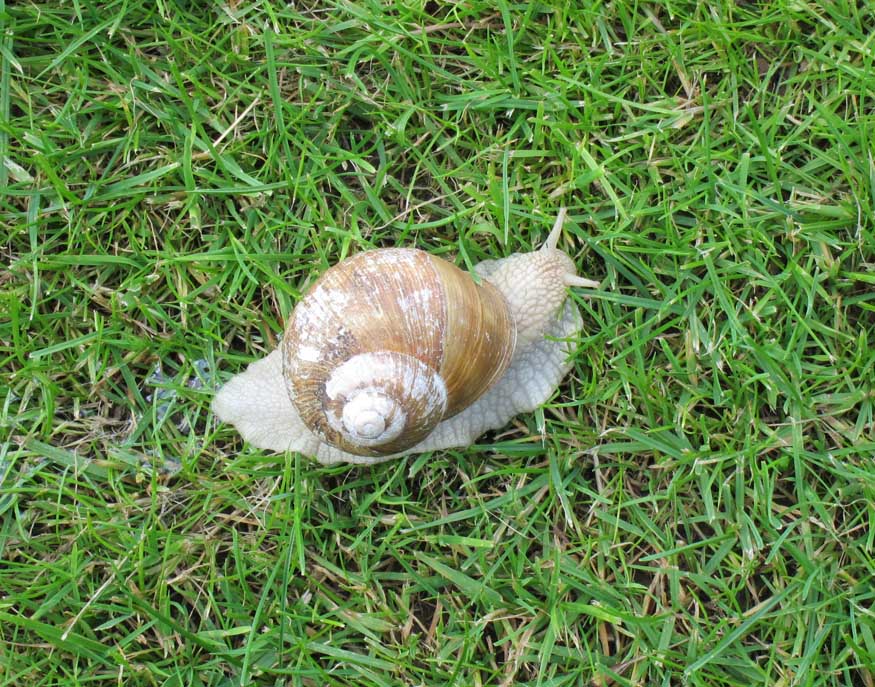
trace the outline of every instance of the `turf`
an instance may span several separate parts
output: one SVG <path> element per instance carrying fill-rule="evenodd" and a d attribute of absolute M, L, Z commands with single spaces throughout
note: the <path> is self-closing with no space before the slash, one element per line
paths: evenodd
<path fill-rule="evenodd" d="M 875 234 L 875 13 L 870 2 L 541 2 L 177 2 L 0 1 L 0 220 L 4 266 L 0 280 L 0 685 L 691 685 L 872 686 L 875 682 L 875 428 Z M 216 386 L 275 345 L 282 324 L 307 283 L 341 257 L 378 245 L 415 245 L 464 266 L 540 244 L 560 205 L 570 209 L 564 246 L 601 289 L 573 292 L 587 322 L 571 375 L 547 406 L 466 449 L 413 457 L 370 468 L 322 467 L 296 455 L 274 456 L 249 448 L 208 412 Z"/>

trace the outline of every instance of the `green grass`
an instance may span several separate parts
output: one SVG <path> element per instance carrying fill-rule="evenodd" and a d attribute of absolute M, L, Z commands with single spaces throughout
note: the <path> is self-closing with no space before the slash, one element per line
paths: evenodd
<path fill-rule="evenodd" d="M 872 686 L 875 682 L 875 233 L 875 8 L 870 2 L 594 2 L 224 2 L 0 2 L 0 221 L 4 267 L 0 280 L 0 685 L 517 685 Z M 604 283 L 596 294 L 574 293 L 588 323 L 573 373 L 548 405 L 466 450 L 403 459 L 372 468 L 322 467 L 298 456 L 272 456 L 250 449 L 208 412 L 215 386 L 274 346 L 286 317 L 310 279 L 345 255 L 378 245 L 415 245 L 464 265 L 539 245 L 561 204 L 571 211 L 566 243 L 583 273 Z"/>

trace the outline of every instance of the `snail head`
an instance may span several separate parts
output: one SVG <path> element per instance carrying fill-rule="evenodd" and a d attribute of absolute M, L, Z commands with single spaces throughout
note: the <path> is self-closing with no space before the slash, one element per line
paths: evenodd
<path fill-rule="evenodd" d="M 529 253 L 514 254 L 502 262 L 501 267 L 489 276 L 506 297 L 515 316 L 518 330 L 518 342 L 522 345 L 543 340 L 544 334 L 559 314 L 566 300 L 568 286 L 595 288 L 599 286 L 599 282 L 577 276 L 575 265 L 571 257 L 558 247 L 567 211 L 562 207 L 547 239 L 540 249 Z"/>

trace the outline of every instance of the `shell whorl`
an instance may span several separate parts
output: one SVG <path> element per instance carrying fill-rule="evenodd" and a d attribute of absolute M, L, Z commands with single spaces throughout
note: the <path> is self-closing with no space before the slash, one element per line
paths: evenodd
<path fill-rule="evenodd" d="M 295 309 L 287 326 L 282 345 L 284 380 L 303 423 L 327 443 L 359 456 L 382 456 L 404 451 L 419 442 L 443 419 L 461 411 L 479 397 L 500 377 L 512 358 L 516 340 L 516 327 L 503 295 L 489 283 L 476 284 L 470 276 L 449 263 L 414 249 L 382 249 L 358 254 L 326 271 Z"/>
<path fill-rule="evenodd" d="M 401 439 L 405 443 L 422 439 L 442 418 L 447 406 L 447 389 L 438 373 L 413 356 L 401 353 L 381 351 L 356 355 L 333 370 L 325 385 L 326 401 L 323 406 L 328 424 L 342 437 L 343 444 L 358 447 L 392 446 Z"/>

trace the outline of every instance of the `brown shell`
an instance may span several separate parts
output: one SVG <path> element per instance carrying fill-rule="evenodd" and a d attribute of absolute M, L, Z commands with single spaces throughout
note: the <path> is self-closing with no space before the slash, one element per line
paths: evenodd
<path fill-rule="evenodd" d="M 284 375 L 291 397 L 305 425 L 330 444 L 357 455 L 387 455 L 404 450 L 418 443 L 440 419 L 452 416 L 474 402 L 498 379 L 511 361 L 516 341 L 516 329 L 505 298 L 488 282 L 475 283 L 470 275 L 449 263 L 417 249 L 378 249 L 356 255 L 327 270 L 292 312 L 282 343 Z M 441 376 L 446 389 L 446 408 L 440 418 L 419 418 L 415 399 L 396 397 L 405 393 L 396 380 L 374 380 L 374 385 L 384 381 L 389 393 L 401 403 L 411 419 L 401 436 L 386 445 L 365 447 L 349 445 L 328 420 L 331 402 L 324 388 L 333 370 L 354 356 L 379 350 L 416 358 Z"/>

